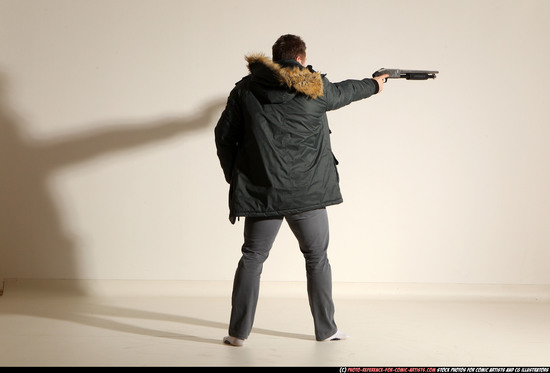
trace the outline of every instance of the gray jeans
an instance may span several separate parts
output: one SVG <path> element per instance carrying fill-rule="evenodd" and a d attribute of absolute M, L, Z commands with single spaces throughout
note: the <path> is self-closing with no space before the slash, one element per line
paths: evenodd
<path fill-rule="evenodd" d="M 338 330 L 334 320 L 334 306 L 332 298 L 332 286 L 331 269 L 327 255 L 327 251 L 329 240 L 329 229 L 326 209 L 325 208 L 282 217 L 246 218 L 244 230 L 244 243 L 242 247 L 242 256 L 238 264 L 234 280 L 232 298 L 232 306 L 229 330 L 229 335 L 246 340 L 252 329 L 259 294 L 260 280 L 263 264 L 267 258 L 284 218 L 296 237 L 305 259 L 308 297 L 314 323 L 315 336 L 317 340 L 323 340 L 333 335 Z"/>

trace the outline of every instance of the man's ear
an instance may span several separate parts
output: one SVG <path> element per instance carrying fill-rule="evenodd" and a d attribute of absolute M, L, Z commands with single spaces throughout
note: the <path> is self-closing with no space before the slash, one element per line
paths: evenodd
<path fill-rule="evenodd" d="M 304 56 L 302 59 L 302 56 L 297 56 L 296 59 L 297 63 L 298 62 L 305 67 L 305 62 L 306 58 Z"/>

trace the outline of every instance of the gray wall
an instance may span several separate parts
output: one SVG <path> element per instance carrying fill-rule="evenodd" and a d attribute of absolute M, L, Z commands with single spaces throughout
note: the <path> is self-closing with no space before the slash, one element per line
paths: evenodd
<path fill-rule="evenodd" d="M 307 41 L 308 62 L 333 81 L 367 77 L 380 67 L 440 70 L 435 81 L 390 81 L 382 94 L 329 114 L 334 151 L 339 160 L 344 204 L 329 208 L 331 235 L 330 257 L 335 281 L 370 282 L 549 284 L 550 229 L 550 110 L 546 89 L 550 86 L 549 1 L 526 1 L 297 1 L 71 0 L 0 0 L 0 278 L 231 280 L 240 254 L 243 220 L 233 226 L 227 220 L 227 188 L 215 154 L 213 130 L 231 87 L 247 73 L 244 55 L 261 51 L 270 57 L 272 44 L 280 34 L 296 33 Z M 264 280 L 304 281 L 304 263 L 291 232 L 284 226 L 264 270 Z"/>

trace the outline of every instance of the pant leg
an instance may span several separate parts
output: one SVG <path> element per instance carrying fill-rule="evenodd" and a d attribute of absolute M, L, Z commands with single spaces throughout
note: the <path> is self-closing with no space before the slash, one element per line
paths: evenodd
<path fill-rule="evenodd" d="M 315 335 L 317 340 L 323 340 L 331 336 L 337 332 L 337 326 L 334 320 L 334 305 L 332 297 L 332 284 L 331 269 L 328 258 L 327 252 L 329 241 L 329 231 L 328 218 L 326 209 L 319 209 L 285 217 L 290 227 L 298 241 L 306 263 L 307 287 L 309 302 L 314 321 Z"/>
<path fill-rule="evenodd" d="M 282 223 L 282 217 L 276 217 L 274 218 L 246 218 L 244 230 L 244 243 L 241 250 L 242 255 L 237 267 L 234 279 L 232 297 L 232 307 L 229 328 L 229 335 L 235 337 L 243 339 L 247 339 L 252 329 L 259 294 L 260 278 L 264 263 L 268 256 L 271 248 Z"/>

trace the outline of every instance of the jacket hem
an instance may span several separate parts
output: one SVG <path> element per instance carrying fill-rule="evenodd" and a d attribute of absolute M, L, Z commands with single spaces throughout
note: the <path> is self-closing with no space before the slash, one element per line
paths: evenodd
<path fill-rule="evenodd" d="M 332 201 L 321 204 L 310 206 L 290 209 L 270 211 L 242 211 L 233 213 L 230 215 L 230 219 L 233 224 L 237 218 L 242 217 L 265 217 L 282 216 L 291 215 L 308 211 L 319 209 L 338 204 L 342 203 L 344 199 L 340 199 Z"/>

